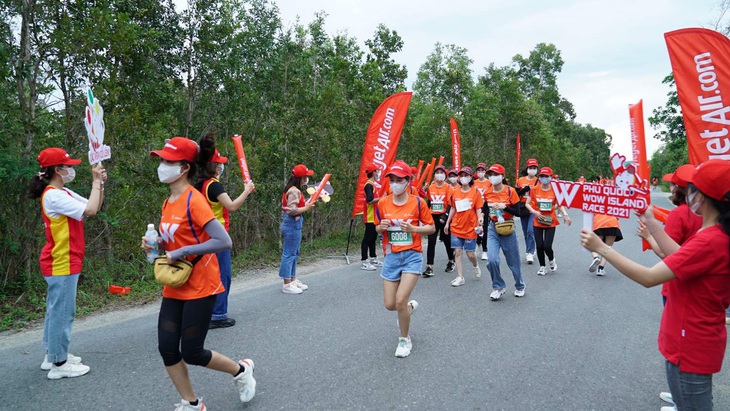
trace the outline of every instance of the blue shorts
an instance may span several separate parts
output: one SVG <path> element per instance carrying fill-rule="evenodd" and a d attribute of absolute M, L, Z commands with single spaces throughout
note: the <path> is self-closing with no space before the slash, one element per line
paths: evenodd
<path fill-rule="evenodd" d="M 393 282 L 400 281 L 402 274 L 407 274 L 420 275 L 423 259 L 422 253 L 410 250 L 400 252 L 387 254 L 384 259 L 383 266 L 381 270 L 381 276 L 384 280 Z"/>
<path fill-rule="evenodd" d="M 476 245 L 477 239 L 466 239 L 458 237 L 452 234 L 451 236 L 451 245 L 452 249 L 462 249 L 467 252 L 474 252 L 476 249 Z"/>

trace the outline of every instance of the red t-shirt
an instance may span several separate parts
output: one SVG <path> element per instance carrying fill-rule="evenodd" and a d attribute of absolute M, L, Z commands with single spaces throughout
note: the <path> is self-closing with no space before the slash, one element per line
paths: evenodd
<path fill-rule="evenodd" d="M 477 239 L 477 234 L 475 230 L 478 224 L 478 220 L 477 211 L 483 207 L 484 202 L 483 198 L 475 188 L 471 187 L 469 191 L 465 193 L 459 188 L 452 192 L 452 196 L 451 205 L 454 215 L 449 226 L 450 234 L 463 239 Z"/>
<path fill-rule="evenodd" d="M 679 367 L 682 372 L 704 374 L 713 374 L 719 372 L 722 365 L 726 344 L 725 310 L 730 303 L 730 238 L 718 224 L 700 231 L 689 239 L 680 249 L 663 260 L 677 278 L 667 283 L 669 295 L 662 316 L 658 340 L 659 349 L 666 359 Z"/>
<path fill-rule="evenodd" d="M 388 195 L 379 200 L 375 216 L 375 224 L 380 226 L 381 220 L 390 220 L 390 226 L 387 232 L 383 232 L 383 246 L 387 253 L 387 246 L 390 245 L 392 254 L 408 250 L 413 250 L 417 252 L 422 252 L 422 245 L 421 234 L 415 233 L 406 233 L 400 230 L 400 222 L 405 221 L 415 226 L 424 225 L 430 225 L 434 224 L 430 211 L 425 201 L 417 196 L 409 195 L 405 204 L 401 205 L 393 204 L 393 195 Z"/>
<path fill-rule="evenodd" d="M 539 186 L 532 187 L 528 195 L 530 199 L 530 203 L 531 207 L 542 215 L 549 217 L 552 217 L 552 224 L 548 225 L 542 224 L 537 217 L 533 221 L 534 227 L 547 228 L 554 227 L 560 224 L 555 211 L 558 204 L 555 194 L 551 186 L 545 191 L 540 184 Z"/>
<path fill-rule="evenodd" d="M 666 224 L 664 229 L 668 236 L 681 246 L 702 227 L 702 217 L 695 215 L 684 202 L 678 206 L 669 212 Z M 666 297 L 668 296 L 668 286 L 669 282 L 663 284 L 661 294 Z"/>

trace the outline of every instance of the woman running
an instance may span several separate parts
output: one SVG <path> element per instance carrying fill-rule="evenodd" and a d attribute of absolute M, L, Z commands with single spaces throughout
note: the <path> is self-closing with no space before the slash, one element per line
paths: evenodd
<path fill-rule="evenodd" d="M 423 260 L 421 236 L 433 233 L 435 229 L 431 214 L 423 199 L 417 196 L 409 195 L 407 189 L 410 184 L 410 167 L 402 161 L 395 161 L 386 175 L 390 180 L 390 186 L 393 194 L 381 198 L 376 214 L 377 234 L 383 234 L 383 240 L 386 252 L 382 269 L 384 306 L 388 311 L 398 311 L 398 322 L 400 335 L 397 348 L 395 352 L 395 357 L 406 357 L 411 353 L 412 343 L 409 332 L 411 314 L 418 306 L 417 300 L 410 300 L 410 295 L 418 280 Z"/>
<path fill-rule="evenodd" d="M 75 166 L 81 163 L 81 159 L 72 159 L 62 148 L 47 148 L 42 150 L 37 158 L 41 168 L 30 184 L 29 195 L 32 199 L 40 198 L 41 214 L 44 222 L 46 242 L 39 257 L 41 272 L 47 284 L 46 313 L 42 341 L 42 348 L 46 353 L 40 369 L 48 372 L 47 379 L 73 378 L 87 374 L 90 370 L 89 366 L 82 364 L 81 358 L 68 353 L 73 323 L 75 318 L 77 286 L 84 259 L 85 247 L 83 217 L 96 215 L 103 203 L 106 174 L 101 162 L 92 166 L 92 188 L 88 200 L 65 187 L 65 184 L 72 182 L 75 177 Z"/>
<path fill-rule="evenodd" d="M 542 276 L 546 275 L 545 254 L 548 258 L 551 272 L 555 272 L 557 267 L 552 246 L 555 234 L 556 228 L 559 223 L 556 213 L 556 209 L 561 209 L 565 224 L 571 225 L 572 221 L 568 215 L 565 207 L 558 205 L 557 199 L 550 183 L 553 172 L 550 167 L 544 167 L 539 170 L 538 179 L 539 185 L 532 187 L 527 196 L 526 207 L 534 217 L 534 231 L 536 243 L 536 250 L 540 267 L 537 274 Z"/>
<path fill-rule="evenodd" d="M 296 266 L 300 252 L 301 238 L 302 240 L 303 213 L 311 210 L 314 206 L 314 202 L 306 203 L 301 188 L 305 186 L 314 172 L 302 164 L 298 164 L 292 170 L 291 176 L 285 187 L 282 197 L 282 219 L 281 230 L 284 240 L 279 276 L 283 281 L 282 292 L 288 294 L 301 294 L 309 287 L 296 278 Z"/>
<path fill-rule="evenodd" d="M 237 362 L 215 351 L 204 349 L 205 342 L 217 296 L 224 290 L 215 253 L 232 247 L 231 239 L 223 226 L 216 218 L 204 196 L 188 182 L 197 174 L 198 145 L 193 141 L 183 137 L 175 137 L 166 142 L 162 150 L 151 151 L 151 156 L 159 157 L 158 177 L 160 182 L 170 185 L 170 196 L 163 202 L 160 226 L 161 242 L 169 262 L 185 259 L 195 264 L 187 282 L 176 288 L 164 286 L 158 324 L 158 347 L 169 376 L 182 398 L 181 403 L 177 404 L 176 411 L 206 410 L 202 400 L 195 395 L 188 371 L 188 364 L 201 366 L 231 375 L 242 402 L 249 402 L 255 394 L 254 363 L 248 358 Z M 146 253 L 152 249 L 142 237 L 142 247 Z"/>
<path fill-rule="evenodd" d="M 619 271 L 630 279 L 646 287 L 668 283 L 667 303 L 662 314 L 658 340 L 659 350 L 666 359 L 665 366 L 667 381 L 677 410 L 713 410 L 712 385 L 712 376 L 721 370 L 726 347 L 727 333 L 724 319 L 726 309 L 730 303 L 730 212 L 730 160 L 708 160 L 697 168 L 688 185 L 687 205 L 692 212 L 702 217 L 702 228 L 681 246 L 675 243 L 663 251 L 673 251 L 660 262 L 650 268 L 644 267 L 623 256 L 601 241 L 598 236 L 586 229 L 581 230 L 581 242 L 585 248 L 604 257 Z M 661 223 L 654 218 L 651 206 L 641 218 L 659 243 L 671 244 L 672 240 L 662 229 Z M 663 411 L 673 410 L 675 407 L 662 407 Z"/>
<path fill-rule="evenodd" d="M 521 177 L 517 180 L 516 187 L 518 193 L 521 197 L 521 202 L 527 205 L 527 198 L 531 189 L 534 189 L 538 184 L 537 174 L 538 170 L 538 163 L 536 159 L 530 158 L 527 162 L 526 175 Z M 520 217 L 521 224 L 526 246 L 526 263 L 533 264 L 536 247 L 536 243 L 534 231 L 534 215 L 531 213 L 524 217 Z"/>
<path fill-rule="evenodd" d="M 427 265 L 423 275 L 425 277 L 433 277 L 433 268 L 437 238 L 440 236 L 441 240 L 444 244 L 447 253 L 448 261 L 445 272 L 453 272 L 455 267 L 454 256 L 454 251 L 451 246 L 451 239 L 449 235 L 444 232 L 449 214 L 451 201 L 452 191 L 451 187 L 445 182 L 447 169 L 443 166 L 436 166 L 434 174 L 434 182 L 430 184 L 427 190 L 431 212 L 435 226 L 435 230 L 433 234 L 428 235 L 427 256 Z"/>
<path fill-rule="evenodd" d="M 452 189 L 458 189 L 460 186 L 458 180 L 458 171 L 454 169 L 451 169 L 447 174 L 447 180 Z"/>
<path fill-rule="evenodd" d="M 378 196 L 379 187 L 376 187 L 376 181 L 380 179 L 381 170 L 377 168 L 374 164 L 369 164 L 365 169 L 367 180 L 364 186 L 365 202 L 363 217 L 365 225 L 365 231 L 361 245 L 361 269 L 368 271 L 375 271 L 381 264 L 377 258 L 376 249 L 376 241 L 378 236 L 375 227 L 375 209 L 380 198 Z M 368 261 L 368 251 L 370 257 Z"/>
<path fill-rule="evenodd" d="M 604 242 L 611 247 L 615 243 L 621 241 L 623 238 L 618 218 L 610 215 L 595 214 L 593 220 L 593 232 Z M 604 276 L 606 259 L 596 253 L 592 253 L 593 259 L 589 267 L 589 272 L 596 272 L 596 276 Z"/>
<path fill-rule="evenodd" d="M 452 192 L 451 208 L 444 232 L 451 235 L 451 245 L 454 250 L 454 257 L 456 264 L 457 277 L 450 283 L 454 288 L 465 284 L 463 273 L 462 255 L 464 251 L 473 266 L 475 277 L 480 278 L 481 272 L 476 255 L 476 241 L 483 224 L 483 218 L 482 209 L 484 200 L 477 190 L 473 188 L 473 173 L 470 167 L 464 167 L 458 172 L 460 188 Z"/>
<path fill-rule="evenodd" d="M 482 162 L 477 164 L 475 171 L 474 187 L 482 197 L 483 197 L 487 189 L 491 187 L 489 180 L 486 175 L 487 165 Z M 477 247 L 481 246 L 482 251 L 481 256 L 481 260 L 488 260 L 487 235 L 477 236 Z M 484 234 L 488 231 L 488 219 L 484 219 L 484 224 L 482 228 Z M 488 211 L 486 207 L 486 202 L 481 210 L 483 215 L 487 214 Z"/>

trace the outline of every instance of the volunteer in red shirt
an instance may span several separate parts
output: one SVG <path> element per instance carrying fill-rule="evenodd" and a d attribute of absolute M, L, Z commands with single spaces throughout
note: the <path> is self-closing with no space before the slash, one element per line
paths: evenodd
<path fill-rule="evenodd" d="M 489 259 L 487 266 L 491 276 L 493 290 L 489 297 L 493 301 L 499 300 L 505 292 L 505 283 L 500 272 L 500 260 L 499 253 L 501 249 L 515 280 L 515 297 L 523 297 L 525 293 L 525 284 L 521 274 L 521 267 L 519 255 L 519 247 L 514 227 L 514 214 L 516 210 L 516 205 L 520 200 L 515 189 L 503 183 L 505 168 L 499 164 L 494 164 L 487 170 L 492 187 L 485 192 L 485 200 L 488 204 L 490 221 L 488 233 L 488 249 Z M 503 222 L 512 224 L 512 232 L 508 234 L 499 234 L 494 224 Z"/>
<path fill-rule="evenodd" d="M 290 178 L 285 187 L 282 197 L 282 218 L 281 231 L 284 239 L 281 262 L 278 276 L 283 280 L 282 292 L 286 294 L 301 294 L 309 287 L 296 278 L 296 265 L 299 257 L 302 235 L 302 229 L 304 218 L 302 214 L 309 211 L 315 206 L 314 202 L 307 203 L 301 190 L 308 182 L 314 171 L 309 169 L 304 164 L 299 164 L 293 167 Z"/>
<path fill-rule="evenodd" d="M 605 244 L 593 233 L 585 229 L 581 230 L 581 241 L 584 247 L 603 256 L 618 270 L 629 278 L 646 287 L 668 283 L 668 298 L 662 316 L 658 340 L 659 350 L 666 359 L 665 366 L 667 379 L 673 399 L 678 410 L 709 410 L 713 409 L 712 392 L 712 375 L 720 371 L 726 348 L 727 332 L 724 320 L 725 310 L 730 304 L 730 181 L 727 177 L 730 173 L 730 161 L 714 159 L 701 164 L 691 178 L 688 187 L 687 204 L 691 211 L 702 217 L 703 223 L 699 231 L 674 252 L 652 267 L 644 267 L 623 256 Z M 672 241 L 662 229 L 661 223 L 654 218 L 651 206 L 641 218 L 659 242 Z"/>
<path fill-rule="evenodd" d="M 530 158 L 527 162 L 526 174 L 518 179 L 516 185 L 517 192 L 520 197 L 520 201 L 525 205 L 530 191 L 539 184 L 537 177 L 538 167 L 538 163 L 536 159 Z M 527 264 L 533 264 L 536 247 L 534 231 L 534 215 L 528 212 L 527 215 L 519 216 L 526 247 L 526 252 L 525 256 Z"/>
<path fill-rule="evenodd" d="M 170 185 L 170 195 L 163 203 L 160 225 L 160 241 L 169 262 L 182 259 L 194 262 L 193 270 L 187 282 L 176 288 L 165 285 L 158 321 L 158 348 L 169 376 L 182 398 L 177 410 L 206 410 L 202 400 L 195 395 L 186 365 L 196 365 L 231 374 L 242 402 L 249 402 L 255 394 L 254 363 L 250 358 L 237 362 L 215 351 L 205 349 L 204 345 L 217 295 L 224 290 L 215 253 L 231 247 L 231 240 L 223 225 L 217 220 L 204 196 L 189 183 L 189 179 L 194 179 L 197 170 L 198 146 L 195 142 L 183 137 L 175 137 L 166 142 L 163 149 L 150 152 L 151 156 L 159 157 L 158 177 L 160 182 Z M 142 237 L 142 247 L 146 253 L 151 249 Z"/>
<path fill-rule="evenodd" d="M 475 277 L 480 278 L 481 272 L 476 255 L 476 241 L 483 226 L 483 198 L 473 186 L 473 173 L 470 167 L 463 167 L 458 174 L 459 178 L 460 188 L 452 192 L 451 207 L 444 232 L 451 235 L 451 244 L 454 250 L 454 256 L 456 264 L 457 277 L 451 282 L 452 286 L 457 287 L 464 284 L 462 254 L 466 253 L 468 260 L 472 263 Z"/>
<path fill-rule="evenodd" d="M 363 217 L 365 227 L 365 231 L 361 245 L 361 269 L 368 271 L 375 271 L 381 264 L 377 258 L 376 249 L 376 241 L 378 236 L 375 227 L 375 212 L 379 199 L 378 194 L 380 190 L 380 185 L 376 186 L 378 180 L 381 172 L 376 165 L 370 164 L 366 166 L 364 171 L 368 178 L 363 188 L 365 195 L 365 203 Z M 368 251 L 370 257 L 368 261 Z"/>
<path fill-rule="evenodd" d="M 451 240 L 450 236 L 444 232 L 449 213 L 452 193 L 452 189 L 446 182 L 446 177 L 447 169 L 442 166 L 436 166 L 434 174 L 434 182 L 430 184 L 427 190 L 427 194 L 429 199 L 429 204 L 435 227 L 435 231 L 428 236 L 427 257 L 427 265 L 425 271 L 422 273 L 424 277 L 429 277 L 433 276 L 433 268 L 437 238 L 439 235 L 447 251 L 448 261 L 445 272 L 453 272 L 455 267 L 454 256 L 454 252 L 451 246 Z"/>
<path fill-rule="evenodd" d="M 474 187 L 482 197 L 483 197 L 487 189 L 491 187 L 491 184 L 486 174 L 487 164 L 482 162 L 477 164 L 475 170 Z M 482 251 L 481 256 L 481 260 L 488 260 L 487 236 L 485 235 L 477 237 L 477 247 L 481 246 Z M 485 218 L 482 229 L 485 234 L 488 230 L 488 219 Z M 485 202 L 482 211 L 483 215 L 486 215 L 488 211 L 486 207 L 486 203 Z"/>
<path fill-rule="evenodd" d="M 553 172 L 550 167 L 542 167 L 539 171 L 538 176 L 538 180 L 540 184 L 531 188 L 527 197 L 526 208 L 535 216 L 534 223 L 534 230 L 536 242 L 536 250 L 540 267 L 537 274 L 542 276 L 546 275 L 545 254 L 548 258 L 551 272 L 557 271 L 557 265 L 552 247 L 556 228 L 559 223 L 556 213 L 556 209 L 560 208 L 566 224 L 571 225 L 572 221 L 568 215 L 566 208 L 558 205 L 558 201 L 550 183 Z"/>
<path fill-rule="evenodd" d="M 400 334 L 395 356 L 403 358 L 411 354 L 412 342 L 409 333 L 411 313 L 419 306 L 416 300 L 409 300 L 412 291 L 418 281 L 423 260 L 421 235 L 433 234 L 435 230 L 431 213 L 425 201 L 419 197 L 407 194 L 411 176 L 410 167 L 402 161 L 395 161 L 385 175 L 389 177 L 392 194 L 380 199 L 376 215 L 376 231 L 382 235 L 386 252 L 381 273 L 383 280 L 383 294 L 385 308 L 390 311 L 397 311 Z"/>
<path fill-rule="evenodd" d="M 83 218 L 87 216 L 94 216 L 101 209 L 106 174 L 101 162 L 92 166 L 92 188 L 88 200 L 65 187 L 65 184 L 72 182 L 76 176 L 74 166 L 81 164 L 81 159 L 73 159 L 62 148 L 48 148 L 41 151 L 37 159 L 41 168 L 31 182 L 29 196 L 33 199 L 40 199 L 40 209 L 45 229 L 46 242 L 40 254 L 40 268 L 47 285 L 46 311 L 42 341 L 42 347 L 46 353 L 40 368 L 48 372 L 47 378 L 52 380 L 82 376 L 89 372 L 90 367 L 81 363 L 81 358 L 68 353 L 73 323 L 75 318 L 77 286 L 84 259 L 85 249 Z"/>

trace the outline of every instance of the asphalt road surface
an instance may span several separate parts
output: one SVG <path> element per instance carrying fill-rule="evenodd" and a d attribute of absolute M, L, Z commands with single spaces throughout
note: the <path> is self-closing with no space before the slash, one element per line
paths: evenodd
<path fill-rule="evenodd" d="M 253 358 L 256 364 L 257 394 L 249 404 L 241 404 L 229 375 L 191 366 L 191 377 L 196 391 L 211 411 L 292 409 L 323 410 L 363 409 L 464 410 L 658 410 L 663 404 L 657 395 L 666 388 L 663 357 L 658 353 L 656 340 L 662 307 L 659 287 L 647 289 L 629 280 L 609 266 L 605 278 L 587 272 L 590 256 L 579 247 L 580 212 L 570 210 L 576 225 L 558 227 L 555 246 L 558 271 L 538 278 L 536 265 L 521 264 L 527 286 L 525 298 L 514 298 L 510 272 L 502 260 L 502 272 L 509 286 L 501 301 L 490 302 L 491 282 L 482 260 L 482 279 L 475 279 L 467 269 L 465 285 L 457 288 L 449 286 L 454 274 L 443 273 L 446 261 L 442 245 L 438 244 L 434 278 L 421 278 L 412 295 L 421 303 L 412 320 L 413 352 L 405 359 L 394 357 L 398 337 L 396 314 L 385 310 L 382 303 L 382 282 L 378 273 L 359 270 L 359 238 L 354 240 L 353 265 L 336 262 L 335 267 L 300 276 L 311 288 L 302 295 L 284 295 L 273 271 L 263 283 L 250 284 L 245 273 L 236 278 L 230 301 L 230 315 L 239 322 L 235 327 L 210 331 L 206 345 L 233 358 Z M 52 381 L 38 368 L 42 358 L 40 330 L 0 336 L 0 410 L 172 410 L 180 398 L 164 369 L 156 344 L 157 305 L 77 320 L 70 349 L 92 368 L 85 377 Z M 648 266 L 659 261 L 651 252 L 641 253 L 635 221 L 621 220 L 625 241 L 615 244 L 618 251 Z M 723 371 L 714 377 L 715 410 L 730 410 L 730 378 L 726 361 Z M 655 204 L 668 207 L 666 196 L 656 195 Z M 524 254 L 524 242 L 520 231 L 520 248 Z"/>

